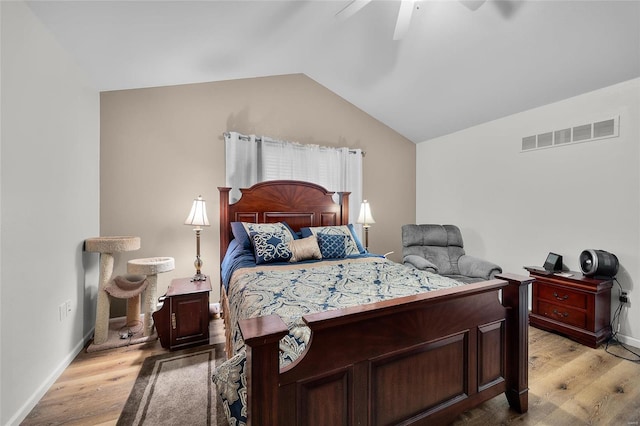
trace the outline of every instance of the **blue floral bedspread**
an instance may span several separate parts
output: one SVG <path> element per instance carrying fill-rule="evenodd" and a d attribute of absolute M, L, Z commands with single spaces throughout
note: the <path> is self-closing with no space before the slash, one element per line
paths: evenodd
<path fill-rule="evenodd" d="M 273 314 L 278 314 L 289 328 L 289 334 L 280 341 L 280 368 L 288 365 L 303 353 L 309 340 L 310 330 L 304 323 L 302 316 L 313 313 L 365 304 L 445 288 L 463 285 L 459 282 L 430 272 L 417 270 L 382 258 L 360 258 L 318 262 L 310 264 L 267 266 L 239 269 L 233 273 L 228 287 L 229 310 L 231 329 L 234 356 L 219 366 L 213 379 L 222 398 L 225 411 L 230 425 L 246 425 L 246 379 L 244 375 L 245 347 L 238 325 L 238 320 Z"/>

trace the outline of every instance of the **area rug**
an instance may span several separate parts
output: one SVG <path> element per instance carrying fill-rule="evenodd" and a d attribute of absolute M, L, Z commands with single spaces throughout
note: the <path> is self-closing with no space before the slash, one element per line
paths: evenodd
<path fill-rule="evenodd" d="M 118 426 L 141 425 L 225 425 L 225 416 L 214 384 L 211 379 L 216 365 L 225 361 L 224 344 L 217 344 L 153 356 L 145 359 L 140 372 L 117 423 Z"/>

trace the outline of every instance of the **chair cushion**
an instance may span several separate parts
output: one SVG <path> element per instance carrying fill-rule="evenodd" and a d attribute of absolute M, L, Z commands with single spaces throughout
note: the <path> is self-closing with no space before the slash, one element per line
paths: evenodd
<path fill-rule="evenodd" d="M 420 256 L 437 266 L 438 273 L 445 275 L 455 275 L 460 274 L 458 266 L 458 258 L 464 254 L 462 235 L 458 227 L 454 225 L 420 224 L 421 225 L 410 224 L 402 226 L 403 256 L 412 255 Z"/>
<path fill-rule="evenodd" d="M 463 241 L 460 229 L 454 225 L 421 224 L 421 225 L 410 224 L 402 226 L 402 241 L 404 247 L 415 246 L 438 246 L 443 247 L 452 246 L 463 247 Z"/>

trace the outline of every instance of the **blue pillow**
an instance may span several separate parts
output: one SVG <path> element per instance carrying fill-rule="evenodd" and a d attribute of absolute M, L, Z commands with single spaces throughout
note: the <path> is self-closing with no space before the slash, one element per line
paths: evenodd
<path fill-rule="evenodd" d="M 290 235 L 290 239 L 297 239 L 298 235 L 294 232 L 286 222 L 266 223 L 233 222 L 232 222 L 231 223 L 231 228 L 233 236 L 238 242 L 241 245 L 246 249 L 253 250 L 250 234 L 252 232 L 282 232 Z"/>
<path fill-rule="evenodd" d="M 320 233 L 328 234 L 345 235 L 347 239 L 345 244 L 346 248 L 346 254 L 347 256 L 362 254 L 366 253 L 366 251 L 359 240 L 359 239 L 352 224 L 347 225 L 328 226 L 310 227 L 305 227 L 301 228 L 302 238 L 312 235 L 317 235 Z"/>
<path fill-rule="evenodd" d="M 253 243 L 256 262 L 256 264 L 262 264 L 276 262 L 287 262 L 291 259 L 292 255 L 289 245 L 290 238 L 282 232 L 251 232 L 251 239 Z"/>
<path fill-rule="evenodd" d="M 323 258 L 328 259 L 345 258 L 347 254 L 346 249 L 348 236 L 343 234 L 333 234 L 317 233 L 318 244 Z"/>
<path fill-rule="evenodd" d="M 251 249 L 251 241 L 242 223 L 240 222 L 231 222 L 231 228 L 234 238 L 243 248 L 247 249 Z"/>

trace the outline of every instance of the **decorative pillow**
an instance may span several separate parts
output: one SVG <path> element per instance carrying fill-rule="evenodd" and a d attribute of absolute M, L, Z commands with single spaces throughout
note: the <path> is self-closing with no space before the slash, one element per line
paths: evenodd
<path fill-rule="evenodd" d="M 244 248 L 249 250 L 252 248 L 252 244 L 249 235 L 241 222 L 231 222 L 231 230 L 235 240 Z"/>
<path fill-rule="evenodd" d="M 288 262 L 292 255 L 291 251 L 288 244 L 290 240 L 288 238 L 283 232 L 251 232 L 251 239 L 253 243 L 256 262 L 256 264 L 261 264 L 275 262 Z"/>
<path fill-rule="evenodd" d="M 338 258 L 343 258 L 347 256 L 346 249 L 348 236 L 343 234 L 333 234 L 317 233 L 318 244 L 323 258 L 333 259 Z"/>
<path fill-rule="evenodd" d="M 234 238 L 246 249 L 253 250 L 252 241 L 250 236 L 251 232 L 282 232 L 288 235 L 289 240 L 297 239 L 297 235 L 285 222 L 267 223 L 231 222 L 231 228 Z"/>
<path fill-rule="evenodd" d="M 306 227 L 301 229 L 302 235 L 304 237 L 311 235 L 317 235 L 321 233 L 333 235 L 345 235 L 347 240 L 345 245 L 346 249 L 346 256 L 352 255 L 363 254 L 367 252 L 361 244 L 353 227 L 350 223 L 349 225 L 312 227 Z"/>
<path fill-rule="evenodd" d="M 292 255 L 290 262 L 296 262 L 304 260 L 317 259 L 322 259 L 322 255 L 318 243 L 317 238 L 313 235 L 305 238 L 290 241 L 289 245 Z"/>

